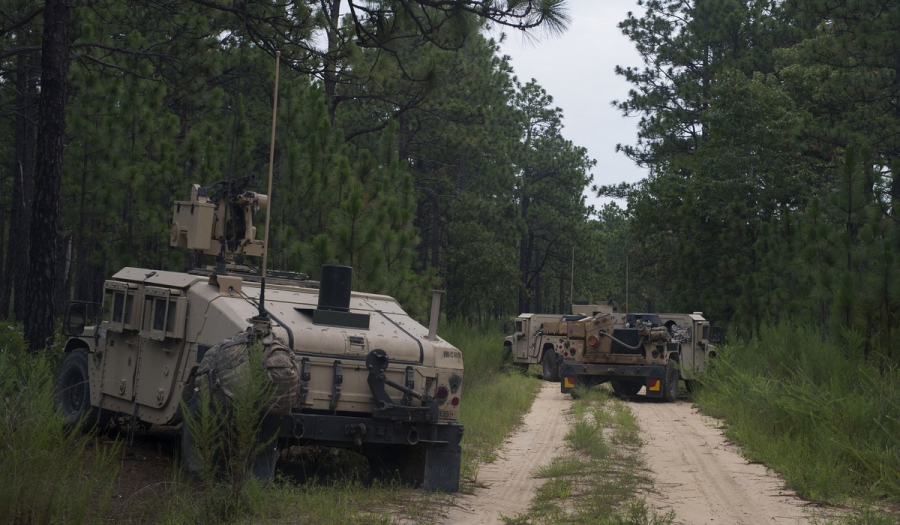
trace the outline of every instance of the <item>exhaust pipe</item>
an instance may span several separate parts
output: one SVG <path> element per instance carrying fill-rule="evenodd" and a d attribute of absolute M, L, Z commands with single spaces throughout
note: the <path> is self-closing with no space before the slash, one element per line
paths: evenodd
<path fill-rule="evenodd" d="M 436 334 L 439 319 L 441 295 L 445 292 L 441 290 L 433 290 L 433 297 L 429 329 L 427 339 L 433 341 L 437 339 Z"/>

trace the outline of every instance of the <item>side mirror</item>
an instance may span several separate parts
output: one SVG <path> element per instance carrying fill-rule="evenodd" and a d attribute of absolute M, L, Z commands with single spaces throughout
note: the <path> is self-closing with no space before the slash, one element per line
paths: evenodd
<path fill-rule="evenodd" d="M 101 304 L 92 302 L 72 300 L 68 302 L 66 308 L 66 314 L 64 318 L 63 329 L 64 335 L 69 336 L 79 336 L 83 334 L 88 323 L 97 324 L 100 320 Z"/>
<path fill-rule="evenodd" d="M 716 326 L 710 326 L 710 332 L 709 341 L 712 343 L 719 343 L 723 342 L 724 338 L 723 328 Z"/>
<path fill-rule="evenodd" d="M 511 334 L 513 333 L 511 327 L 511 321 L 509 320 L 505 320 L 503 326 L 503 332 L 506 334 Z"/>
<path fill-rule="evenodd" d="M 84 333 L 86 322 L 86 305 L 83 303 L 70 302 L 68 306 L 64 324 L 64 331 L 66 336 L 77 336 Z"/>

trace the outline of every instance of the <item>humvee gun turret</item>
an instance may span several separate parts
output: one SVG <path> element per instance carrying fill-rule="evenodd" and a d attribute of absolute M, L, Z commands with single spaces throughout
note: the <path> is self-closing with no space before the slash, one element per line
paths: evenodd
<path fill-rule="evenodd" d="M 570 335 L 572 351 L 560 366 L 563 393 L 571 393 L 577 384 L 588 385 L 610 382 L 614 391 L 621 395 L 636 395 L 644 386 L 647 397 L 661 397 L 669 402 L 677 399 L 679 379 L 685 379 L 687 386 L 694 375 L 705 371 L 707 359 L 715 352 L 709 343 L 710 325 L 699 312 L 692 314 L 601 314 L 555 327 L 545 325 L 544 332 L 565 331 Z"/>
<path fill-rule="evenodd" d="M 261 272 L 238 263 L 239 257 L 264 253 L 265 245 L 254 237 L 253 212 L 267 205 L 267 198 L 229 182 L 218 188 L 193 186 L 191 200 L 176 203 L 170 244 L 218 256 L 218 267 L 184 273 L 125 267 L 104 283 L 103 318 L 94 326 L 84 326 L 92 304 L 73 302 L 68 306 L 66 356 L 57 381 L 57 403 L 70 424 L 96 425 L 116 414 L 134 424 L 181 425 L 185 412 L 196 406 L 200 387 L 218 389 L 228 401 L 231 369 L 246 361 L 247 349 L 257 342 L 264 346 L 264 364 L 278 394 L 259 424 L 261 441 L 272 443 L 250 462 L 249 470 L 264 481 L 272 478 L 279 449 L 289 444 L 313 444 L 354 449 L 367 457 L 374 474 L 391 475 L 398 471 L 404 481 L 422 485 L 427 490 L 458 491 L 462 428 L 457 422 L 463 374 L 462 352 L 435 334 L 439 294 L 435 294 L 430 330 L 413 320 L 391 296 L 351 291 L 352 269 L 344 266 L 323 266 L 321 283 L 288 272 L 269 272 L 264 288 Z M 189 470 L 199 468 L 191 457 L 192 437 L 187 424 L 181 426 L 184 462 Z"/>

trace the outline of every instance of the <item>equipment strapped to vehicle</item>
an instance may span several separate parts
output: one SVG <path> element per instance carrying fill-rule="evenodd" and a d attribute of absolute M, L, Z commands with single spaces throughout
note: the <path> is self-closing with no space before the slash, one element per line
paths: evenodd
<path fill-rule="evenodd" d="M 267 377 L 271 383 L 271 404 L 267 407 L 266 414 L 275 415 L 288 412 L 298 404 L 300 373 L 291 352 L 283 341 L 271 334 L 264 334 L 252 326 L 245 330 L 207 350 L 197 371 L 197 376 L 201 381 L 205 380 L 209 386 L 214 400 L 221 406 L 226 407 L 245 381 L 251 379 L 250 366 L 250 352 L 254 344 L 261 344 L 261 366 L 265 367 Z"/>

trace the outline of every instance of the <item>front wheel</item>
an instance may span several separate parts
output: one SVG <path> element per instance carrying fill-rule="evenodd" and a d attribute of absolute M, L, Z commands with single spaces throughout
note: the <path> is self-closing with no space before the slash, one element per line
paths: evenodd
<path fill-rule="evenodd" d="M 546 350 L 543 355 L 542 364 L 543 379 L 550 382 L 560 382 L 559 372 L 559 368 L 555 353 L 551 350 Z"/>
<path fill-rule="evenodd" d="M 63 362 L 55 386 L 55 403 L 63 415 L 65 424 L 70 427 L 80 425 L 82 429 L 89 430 L 98 424 L 98 409 L 91 406 L 87 354 L 81 349 L 71 351 Z"/>
<path fill-rule="evenodd" d="M 504 345 L 501 355 L 502 366 L 506 368 L 512 368 L 516 364 L 514 361 L 514 357 L 511 345 Z"/>

